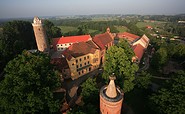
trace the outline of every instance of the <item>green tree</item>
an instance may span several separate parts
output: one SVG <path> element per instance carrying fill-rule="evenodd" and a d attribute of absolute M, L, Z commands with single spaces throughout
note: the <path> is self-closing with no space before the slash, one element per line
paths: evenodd
<path fill-rule="evenodd" d="M 96 84 L 96 79 L 89 78 L 81 85 L 82 89 L 81 95 L 84 102 L 86 104 L 90 103 L 96 105 L 98 100 L 99 103 L 99 93 L 98 88 Z"/>
<path fill-rule="evenodd" d="M 154 105 L 154 107 L 156 107 L 155 111 L 160 112 L 158 113 L 173 114 L 184 114 L 185 110 L 185 78 L 185 72 L 181 71 L 179 72 L 173 76 L 171 80 L 167 81 L 165 85 L 167 85 L 167 86 L 162 88 L 156 93 L 151 96 L 150 99 Z"/>
<path fill-rule="evenodd" d="M 10 61 L 7 65 L 5 69 L 5 78 L 0 84 L 0 108 L 1 112 L 8 113 L 48 113 L 57 112 L 59 109 L 59 99 L 56 99 L 53 95 L 53 91 L 60 87 L 60 81 L 59 76 L 57 72 L 53 70 L 53 66 L 50 64 L 50 60 L 49 57 L 42 53 L 36 53 L 32 54 L 26 51 L 25 50 L 22 54 Z"/>
<path fill-rule="evenodd" d="M 99 107 L 99 91 L 96 83 L 96 79 L 89 78 L 80 86 L 82 87 L 82 91 L 80 95 L 82 96 L 82 101 L 83 99 L 84 104 L 83 106 L 79 106 L 74 108 L 69 112 L 67 113 L 70 114 L 97 114 L 99 110 L 98 111 Z"/>
<path fill-rule="evenodd" d="M 85 105 L 82 107 L 76 107 L 71 111 L 66 114 L 98 114 L 97 108 L 93 105 L 89 103 L 90 104 Z M 97 105 L 98 107 L 100 106 L 98 105 Z"/>
<path fill-rule="evenodd" d="M 82 25 L 78 26 L 78 35 L 84 35 L 89 34 L 89 32 L 87 26 L 88 25 Z"/>
<path fill-rule="evenodd" d="M 36 44 L 35 40 L 32 26 L 30 22 L 24 21 L 12 21 L 4 24 L 3 29 L 3 34 L 0 38 L 0 51 L 6 62 L 7 62 L 12 59 L 18 54 L 19 54 L 25 49 L 31 49 L 36 48 Z"/>
<path fill-rule="evenodd" d="M 48 20 L 44 20 L 43 24 L 44 22 L 44 25 L 46 32 L 48 38 L 52 38 L 61 37 L 62 36 L 61 29 L 53 24 L 52 22 Z"/>
<path fill-rule="evenodd" d="M 165 65 L 168 60 L 168 55 L 167 51 L 165 47 L 160 47 L 156 52 L 153 57 L 151 63 L 151 65 L 155 68 L 159 70 L 160 69 Z"/>
<path fill-rule="evenodd" d="M 175 48 L 173 58 L 177 58 L 175 59 L 183 61 L 185 60 L 185 45 L 183 44 L 179 44 L 175 46 Z"/>
<path fill-rule="evenodd" d="M 143 71 L 137 75 L 136 78 L 135 82 L 137 86 L 138 87 L 143 89 L 147 89 L 151 83 L 151 75 L 145 71 Z"/>
<path fill-rule="evenodd" d="M 134 84 L 133 82 L 135 78 L 135 73 L 138 69 L 138 66 L 134 63 L 131 62 L 128 56 L 127 54 L 126 56 L 125 50 L 122 48 L 117 46 L 113 46 L 108 50 L 107 51 L 105 56 L 105 60 L 106 60 L 104 64 L 104 71 L 102 76 L 106 81 L 108 84 L 109 76 L 113 73 L 115 73 L 117 80 L 116 78 L 116 83 L 125 91 L 123 92 L 127 92 L 133 89 L 134 88 Z"/>
<path fill-rule="evenodd" d="M 120 39 L 118 44 L 116 45 L 119 47 L 123 48 L 125 53 L 129 59 L 131 61 L 132 61 L 132 57 L 135 55 L 132 49 L 127 40 L 123 39 Z"/>

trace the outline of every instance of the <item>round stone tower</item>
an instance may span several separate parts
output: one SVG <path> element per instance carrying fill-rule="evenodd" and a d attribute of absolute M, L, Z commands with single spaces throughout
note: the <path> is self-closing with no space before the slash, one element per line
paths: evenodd
<path fill-rule="evenodd" d="M 49 47 L 48 40 L 46 34 L 46 32 L 43 25 L 41 20 L 37 17 L 34 17 L 33 23 L 32 24 L 36 40 L 37 46 L 39 51 L 44 52 L 49 52 Z"/>
<path fill-rule="evenodd" d="M 123 93 L 119 88 L 115 86 L 114 80 L 116 79 L 115 76 L 110 76 L 110 81 L 108 87 L 107 85 L 102 87 L 100 91 L 100 113 L 103 114 L 119 114 L 121 113 L 121 109 L 123 100 Z"/>

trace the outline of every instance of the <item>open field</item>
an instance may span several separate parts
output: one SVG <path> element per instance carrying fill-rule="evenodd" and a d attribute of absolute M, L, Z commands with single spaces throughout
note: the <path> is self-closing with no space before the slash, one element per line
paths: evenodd
<path fill-rule="evenodd" d="M 148 26 L 152 26 L 153 28 L 162 26 L 167 22 L 157 21 L 152 22 L 148 21 L 149 22 L 139 22 L 135 25 L 139 28 L 142 28 Z"/>
<path fill-rule="evenodd" d="M 118 31 L 121 32 L 125 32 L 129 29 L 127 27 L 123 26 L 115 26 Z"/>
<path fill-rule="evenodd" d="M 61 30 L 62 33 L 67 33 L 73 31 L 77 31 L 77 28 L 76 27 L 68 26 L 58 26 Z"/>
<path fill-rule="evenodd" d="M 91 19 L 93 20 L 91 21 L 110 21 L 117 20 L 117 18 L 115 17 L 95 17 Z"/>
<path fill-rule="evenodd" d="M 67 26 L 58 26 L 61 30 L 61 32 L 65 34 L 66 33 L 74 31 L 78 31 L 77 27 Z M 89 29 L 89 34 L 96 35 L 93 33 L 99 33 L 98 30 Z"/>

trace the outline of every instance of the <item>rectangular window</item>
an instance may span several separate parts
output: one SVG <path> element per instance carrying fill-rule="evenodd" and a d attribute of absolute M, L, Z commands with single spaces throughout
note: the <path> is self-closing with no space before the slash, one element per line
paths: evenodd
<path fill-rule="evenodd" d="M 82 73 L 78 72 L 79 75 Z"/>
<path fill-rule="evenodd" d="M 62 47 L 62 44 L 61 45 Z"/>
<path fill-rule="evenodd" d="M 87 56 L 87 59 L 89 59 L 89 56 Z"/>
<path fill-rule="evenodd" d="M 84 60 L 86 60 L 86 57 L 84 57 Z"/>
<path fill-rule="evenodd" d="M 81 62 L 81 57 L 80 60 Z"/>
<path fill-rule="evenodd" d="M 78 65 L 75 66 L 78 68 Z"/>
<path fill-rule="evenodd" d="M 89 60 L 88 63 L 89 65 Z"/>
<path fill-rule="evenodd" d="M 82 64 L 80 64 L 80 67 L 82 67 Z"/>
<path fill-rule="evenodd" d="M 78 63 L 78 60 L 76 60 L 76 63 Z"/>
<path fill-rule="evenodd" d="M 86 62 L 84 64 L 86 67 Z"/>

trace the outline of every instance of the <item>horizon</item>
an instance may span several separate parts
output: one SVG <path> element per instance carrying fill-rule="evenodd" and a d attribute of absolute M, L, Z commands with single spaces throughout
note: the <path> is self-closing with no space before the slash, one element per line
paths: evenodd
<path fill-rule="evenodd" d="M 80 0 L 76 1 L 72 0 L 65 1 L 57 0 L 52 1 L 50 0 L 38 0 L 40 1 L 33 0 L 29 1 L 21 0 L 3 0 L 1 1 L 0 2 L 0 19 L 15 18 L 27 18 L 36 16 L 43 17 L 61 16 L 65 16 L 94 15 L 113 14 L 128 15 L 172 15 L 185 14 L 185 6 L 184 8 L 185 1 L 183 0 L 174 1 L 174 0 L 155 0 L 150 1 L 142 0 L 139 1 L 135 0 L 123 0 L 125 1 L 117 0 L 108 0 L 110 1 L 104 0 L 99 1 L 97 0 L 90 1 L 84 0 Z"/>

